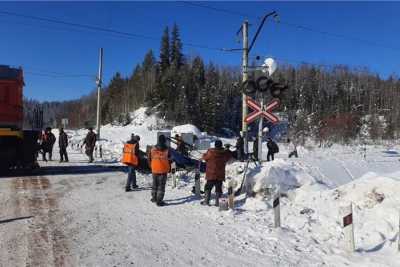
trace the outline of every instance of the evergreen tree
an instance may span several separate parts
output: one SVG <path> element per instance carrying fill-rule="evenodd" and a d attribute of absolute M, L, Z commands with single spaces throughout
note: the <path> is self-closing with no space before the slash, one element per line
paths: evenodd
<path fill-rule="evenodd" d="M 172 30 L 171 35 L 171 42 L 170 47 L 171 53 L 170 62 L 173 67 L 177 70 L 181 69 L 180 68 L 183 64 L 182 44 L 182 43 L 180 38 L 179 29 L 176 23 L 175 23 Z"/>
<path fill-rule="evenodd" d="M 170 48 L 169 35 L 169 31 L 168 27 L 166 27 L 163 34 L 161 41 L 160 56 L 160 68 L 162 73 L 165 73 L 168 68 L 169 68 L 170 64 Z"/>

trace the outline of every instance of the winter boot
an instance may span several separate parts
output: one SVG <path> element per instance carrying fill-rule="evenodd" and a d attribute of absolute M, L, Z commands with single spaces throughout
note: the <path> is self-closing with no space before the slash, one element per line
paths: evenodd
<path fill-rule="evenodd" d="M 219 207 L 219 200 L 221 196 L 221 193 L 216 193 L 215 198 L 215 206 L 218 207 Z"/>
<path fill-rule="evenodd" d="M 201 200 L 201 205 L 208 205 L 209 207 L 210 203 L 209 205 L 211 195 L 211 191 L 207 190 L 206 192 L 205 190 L 205 198 L 202 202 Z"/>
<path fill-rule="evenodd" d="M 159 201 L 155 204 L 158 206 L 162 206 L 160 207 L 165 206 L 167 205 L 167 203 L 163 201 Z"/>

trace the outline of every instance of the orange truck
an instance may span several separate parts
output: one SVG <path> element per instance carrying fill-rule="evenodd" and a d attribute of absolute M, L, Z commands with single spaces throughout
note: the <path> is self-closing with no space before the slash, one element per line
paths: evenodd
<path fill-rule="evenodd" d="M 23 72 L 21 68 L 14 68 L 4 65 L 0 65 L 0 172 L 18 168 L 30 169 L 38 166 L 36 161 L 37 145 L 37 141 L 40 131 L 38 130 L 23 130 L 23 87 L 24 85 Z"/>

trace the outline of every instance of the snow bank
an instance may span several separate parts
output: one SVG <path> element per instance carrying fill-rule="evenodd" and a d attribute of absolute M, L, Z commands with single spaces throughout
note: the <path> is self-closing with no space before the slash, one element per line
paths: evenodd
<path fill-rule="evenodd" d="M 265 162 L 260 166 L 249 168 L 246 180 L 246 189 L 250 189 L 254 192 L 259 192 L 268 187 L 279 187 L 282 193 L 288 193 L 288 191 L 296 189 L 304 185 L 312 186 L 318 184 L 318 190 L 321 186 L 326 189 L 328 187 L 316 179 L 295 163 L 282 159 L 277 159 L 270 162 Z"/>

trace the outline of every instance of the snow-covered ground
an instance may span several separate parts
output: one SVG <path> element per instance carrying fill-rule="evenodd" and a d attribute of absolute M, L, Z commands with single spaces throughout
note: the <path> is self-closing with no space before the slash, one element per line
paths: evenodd
<path fill-rule="evenodd" d="M 141 136 L 141 148 L 155 143 L 157 134 L 157 120 L 153 117 L 147 117 L 142 109 L 135 112 L 133 122 L 130 126 L 118 127 L 109 125 L 102 127 L 102 147 L 105 159 L 97 158 L 93 165 L 88 165 L 79 148 L 70 149 L 70 163 L 61 165 L 55 162 L 41 163 L 46 171 L 42 183 L 48 180 L 49 186 L 37 188 L 35 181 L 31 185 L 23 178 L 0 178 L 0 202 L 4 208 L 0 221 L 0 266 L 18 266 L 40 249 L 35 248 L 32 226 L 47 220 L 50 225 L 45 232 L 51 244 L 54 266 L 61 261 L 68 266 L 281 266 L 399 266 L 400 254 L 398 250 L 400 187 L 400 147 L 367 146 L 365 158 L 362 147 L 335 145 L 329 148 L 321 148 L 310 146 L 299 148 L 299 158 L 287 158 L 288 153 L 285 144 L 279 144 L 280 150 L 274 162 L 263 162 L 262 167 L 250 163 L 246 184 L 252 191 L 261 192 L 267 187 L 279 187 L 284 196 L 281 200 L 281 228 L 274 228 L 274 218 L 270 196 L 261 193 L 247 199 L 244 193 L 236 199 L 235 211 L 220 211 L 215 207 L 204 207 L 192 193 L 193 175 L 181 173 L 182 177 L 176 188 L 172 188 L 172 180 L 168 181 L 165 198 L 169 205 L 165 207 L 158 207 L 150 202 L 151 176 L 138 173 L 138 182 L 142 190 L 124 193 L 126 175 L 119 161 L 123 143 L 134 133 Z M 346 249 L 339 211 L 341 206 L 353 203 L 356 252 L 350 254 Z M 33 208 L 22 208 L 18 213 L 15 208 L 38 197 L 39 189 L 44 190 L 48 205 L 42 206 L 50 211 L 44 214 Z M 234 162 L 227 165 L 227 176 L 240 184 L 243 176 L 239 171 L 245 163 Z M 68 131 L 71 142 L 77 144 L 85 137 L 86 130 Z M 1 221 L 15 216 L 26 216 L 36 214 L 33 218 L 3 223 Z M 224 138 L 224 142 L 235 142 Z M 24 232 L 28 237 L 24 242 Z"/>

